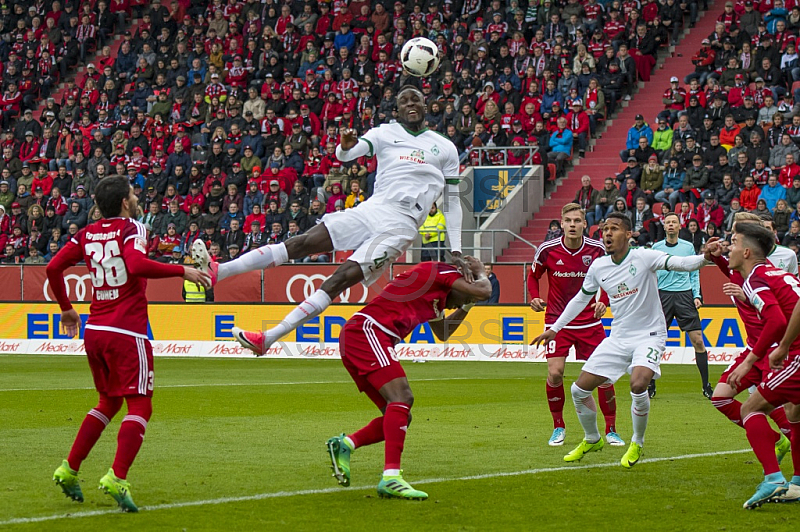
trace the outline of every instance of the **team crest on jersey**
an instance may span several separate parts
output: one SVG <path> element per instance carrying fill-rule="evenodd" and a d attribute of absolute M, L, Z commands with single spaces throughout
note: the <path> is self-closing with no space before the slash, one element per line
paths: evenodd
<path fill-rule="evenodd" d="M 590 265 L 592 261 L 592 257 L 590 256 L 585 256 L 582 256 L 583 265 L 588 266 Z"/>
<path fill-rule="evenodd" d="M 631 264 L 631 265 L 629 268 L 629 273 L 632 275 L 630 276 L 635 276 L 637 271 L 635 265 Z"/>
<path fill-rule="evenodd" d="M 782 258 L 778 266 L 779 269 L 786 270 L 786 266 Z"/>
<path fill-rule="evenodd" d="M 440 153 L 440 151 L 437 145 L 435 145 L 430 149 L 431 153 L 435 156 L 438 156 Z"/>

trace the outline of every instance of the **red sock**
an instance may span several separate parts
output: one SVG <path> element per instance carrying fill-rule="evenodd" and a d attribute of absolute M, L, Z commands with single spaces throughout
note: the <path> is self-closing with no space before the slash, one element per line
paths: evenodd
<path fill-rule="evenodd" d="M 604 416 L 606 427 L 606 435 L 610 432 L 616 432 L 615 426 L 616 416 L 616 412 L 615 389 L 613 384 L 598 386 L 598 402 L 601 410 Z"/>
<path fill-rule="evenodd" d="M 548 401 L 548 405 L 553 419 L 554 428 L 565 428 L 565 425 L 563 417 L 563 412 L 565 397 L 563 382 L 557 386 L 552 386 L 548 378 L 546 382 L 546 392 Z"/>
<path fill-rule="evenodd" d="M 384 431 L 383 427 L 384 421 L 384 417 L 382 416 L 372 420 L 369 424 L 348 436 L 353 443 L 355 448 L 357 448 L 378 443 L 384 440 Z"/>
<path fill-rule="evenodd" d="M 789 436 L 791 440 L 791 446 L 792 444 L 791 452 L 794 471 L 793 476 L 800 476 L 800 421 L 797 422 L 791 422 L 791 432 Z"/>
<path fill-rule="evenodd" d="M 400 469 L 401 459 L 407 428 L 408 418 L 411 406 L 398 402 L 392 402 L 387 405 L 384 417 L 383 425 L 383 429 L 385 441 L 385 464 L 384 469 Z"/>
<path fill-rule="evenodd" d="M 740 415 L 742 403 L 734 398 L 724 397 L 717 397 L 715 396 L 711 398 L 712 405 L 716 408 L 731 421 L 738 426 L 742 427 L 741 413 Z"/>
<path fill-rule="evenodd" d="M 144 396 L 132 396 L 126 398 L 128 406 L 128 413 L 123 419 L 118 435 L 118 444 L 113 466 L 114 474 L 121 479 L 127 478 L 128 471 L 134 460 L 143 442 L 145 431 L 152 412 L 151 398 Z"/>
<path fill-rule="evenodd" d="M 744 417 L 743 424 L 746 431 L 748 440 L 757 458 L 762 465 L 765 475 L 769 475 L 780 471 L 774 447 L 775 443 L 774 432 L 770 427 L 765 414 L 762 412 L 753 412 Z"/>
<path fill-rule="evenodd" d="M 793 428 L 786 416 L 784 406 L 779 406 L 772 411 L 769 415 L 772 420 L 776 423 L 782 433 L 788 436 L 792 432 Z"/>
<path fill-rule="evenodd" d="M 97 406 L 89 411 L 82 423 L 67 459 L 70 466 L 73 470 L 78 471 L 82 463 L 86 458 L 102 434 L 105 428 L 121 407 L 123 400 L 122 398 L 110 398 L 102 393 Z"/>

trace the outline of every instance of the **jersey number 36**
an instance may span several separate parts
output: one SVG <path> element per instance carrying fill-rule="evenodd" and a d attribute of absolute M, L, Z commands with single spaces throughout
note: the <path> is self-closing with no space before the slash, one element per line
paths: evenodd
<path fill-rule="evenodd" d="M 85 254 L 90 257 L 89 263 L 93 287 L 98 288 L 105 285 L 112 287 L 124 285 L 127 281 L 128 277 L 124 262 L 120 255 L 121 255 L 118 242 L 114 240 L 110 240 L 104 244 L 97 242 L 89 243 L 85 244 Z"/>

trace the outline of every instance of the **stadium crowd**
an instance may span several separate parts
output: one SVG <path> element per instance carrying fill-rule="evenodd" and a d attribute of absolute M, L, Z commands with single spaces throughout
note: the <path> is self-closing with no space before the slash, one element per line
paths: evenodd
<path fill-rule="evenodd" d="M 177 0 L 149 5 L 138 0 L 52 1 L 16 1 L 0 4 L 0 57 L 3 67 L 0 125 L 3 129 L 0 168 L 0 246 L 4 262 L 46 261 L 73 232 L 98 216 L 92 202 L 93 188 L 105 175 L 127 174 L 140 197 L 141 219 L 151 230 L 151 256 L 179 261 L 189 244 L 201 237 L 222 260 L 270 241 L 282 240 L 304 231 L 326 213 L 354 205 L 370 196 L 374 184 L 375 158 L 344 165 L 333 154 L 341 128 L 355 128 L 360 133 L 394 118 L 394 93 L 404 84 L 416 84 L 428 98 L 427 124 L 455 142 L 465 164 L 520 163 L 527 152 L 512 149 L 470 153 L 470 147 L 539 146 L 532 162 L 551 161 L 562 171 L 573 150 L 584 150 L 599 121 L 612 113 L 619 99 L 629 99 L 637 79 L 648 80 L 659 47 L 677 38 L 683 23 L 694 24 L 700 6 L 696 0 L 630 1 L 475 0 L 286 2 L 247 0 Z M 415 35 L 429 37 L 441 48 L 441 66 L 432 77 L 421 79 L 404 74 L 397 56 L 403 44 Z M 126 31 L 125 24 L 135 16 L 139 20 Z M 324 254 L 306 260 L 329 260 Z"/>
<path fill-rule="evenodd" d="M 584 207 L 589 225 L 599 224 L 612 211 L 624 212 L 634 224 L 634 237 L 638 245 L 649 245 L 664 238 L 662 221 L 666 213 L 678 210 L 684 230 L 681 237 L 693 242 L 698 253 L 707 239 L 716 236 L 729 237 L 735 213 L 745 211 L 771 218 L 780 243 L 800 253 L 800 106 L 796 104 L 800 91 L 800 71 L 796 47 L 800 16 L 800 4 L 788 11 L 781 0 L 758 4 L 748 0 L 737 4 L 727 2 L 712 34 L 702 41 L 702 47 L 691 60 L 696 69 L 682 80 L 674 76 L 663 94 L 664 110 L 649 123 L 644 116 L 638 114 L 628 132 L 626 144 L 620 154 L 622 162 L 619 174 L 608 177 L 595 188 L 586 175 L 574 199 Z M 548 238 L 560 232 L 556 222 L 548 234 Z"/>

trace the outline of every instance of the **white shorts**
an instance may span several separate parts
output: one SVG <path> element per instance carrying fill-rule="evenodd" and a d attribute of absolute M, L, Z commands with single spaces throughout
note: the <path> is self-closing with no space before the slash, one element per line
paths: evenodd
<path fill-rule="evenodd" d="M 418 224 L 409 214 L 401 211 L 395 206 L 370 201 L 366 201 L 353 208 L 327 214 L 321 220 L 329 232 L 335 251 L 355 250 L 348 260 L 359 263 L 364 275 L 363 285 L 369 286 L 379 278 L 388 266 L 404 253 L 411 246 L 418 234 Z"/>
<path fill-rule="evenodd" d="M 626 373 L 631 373 L 634 367 L 638 366 L 645 367 L 653 371 L 656 379 L 660 377 L 660 361 L 666 349 L 666 338 L 662 336 L 645 336 L 637 338 L 625 339 L 621 340 L 613 337 L 608 337 L 602 341 L 584 365 L 582 371 L 606 378 L 613 383 Z"/>

